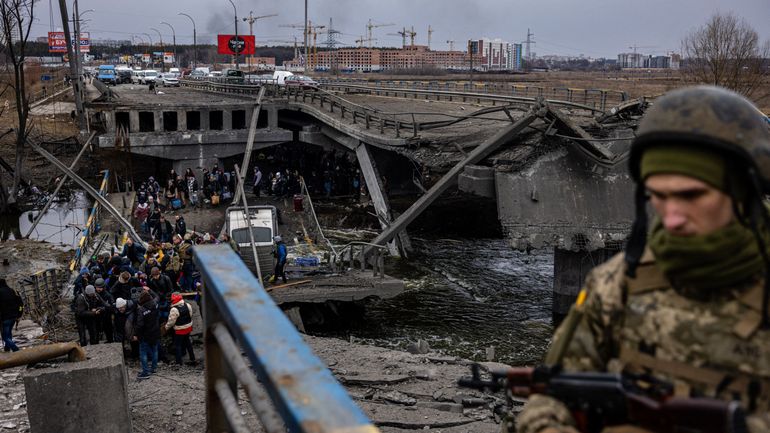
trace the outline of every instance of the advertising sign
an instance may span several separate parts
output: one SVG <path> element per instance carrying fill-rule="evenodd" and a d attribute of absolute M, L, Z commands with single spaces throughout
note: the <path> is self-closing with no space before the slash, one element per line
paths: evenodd
<path fill-rule="evenodd" d="M 218 53 L 220 54 L 237 55 L 235 54 L 252 55 L 255 53 L 255 40 L 254 36 L 244 35 L 238 35 L 237 40 L 234 35 L 218 35 Z"/>
<path fill-rule="evenodd" d="M 67 44 L 64 32 L 48 32 L 48 37 L 49 53 L 67 53 Z M 90 36 L 88 32 L 83 32 L 80 36 L 80 52 L 85 53 L 90 52 Z"/>

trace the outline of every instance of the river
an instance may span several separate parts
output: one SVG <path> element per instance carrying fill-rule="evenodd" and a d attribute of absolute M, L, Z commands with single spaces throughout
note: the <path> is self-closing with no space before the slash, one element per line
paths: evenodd
<path fill-rule="evenodd" d="M 551 308 L 553 276 L 553 256 L 551 251 L 540 251 L 529 254 L 513 250 L 503 239 L 414 240 L 418 253 L 411 257 L 409 264 L 398 265 L 388 271 L 392 276 L 406 280 L 407 292 L 393 299 L 373 302 L 367 308 L 362 321 L 355 323 L 349 332 L 353 337 L 376 345 L 404 349 L 408 343 L 421 339 L 427 341 L 431 347 L 447 354 L 477 360 L 486 360 L 486 347 L 495 346 L 497 360 L 514 365 L 534 364 L 541 361 L 553 331 Z"/>

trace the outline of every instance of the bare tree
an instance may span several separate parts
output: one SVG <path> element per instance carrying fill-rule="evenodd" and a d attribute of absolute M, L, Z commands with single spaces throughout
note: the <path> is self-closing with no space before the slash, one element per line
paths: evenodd
<path fill-rule="evenodd" d="M 717 13 L 711 17 L 706 24 L 690 33 L 682 42 L 682 48 L 685 64 L 682 70 L 685 81 L 711 84 L 725 87 L 758 100 L 769 96 L 756 94 L 762 84 L 768 77 L 768 58 L 770 58 L 770 42 L 761 43 L 757 32 L 743 19 L 731 13 Z"/>
<path fill-rule="evenodd" d="M 13 70 L 13 81 L 5 84 L 13 89 L 15 97 L 15 107 L 17 122 L 15 133 L 15 171 L 10 196 L 15 198 L 20 185 L 23 164 L 26 139 L 29 132 L 28 123 L 30 110 L 24 68 L 26 57 L 26 48 L 34 17 L 34 6 L 35 0 L 0 0 L 0 46 L 6 59 L 6 72 L 8 72 L 8 61 Z M 4 203 L 0 203 L 0 207 L 6 208 L 7 204 L 7 199 Z M 0 194 L 0 199 L 4 198 L 4 194 Z"/>

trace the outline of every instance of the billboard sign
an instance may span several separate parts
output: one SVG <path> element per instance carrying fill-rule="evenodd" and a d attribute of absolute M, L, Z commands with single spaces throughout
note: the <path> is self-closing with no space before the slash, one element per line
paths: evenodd
<path fill-rule="evenodd" d="M 218 53 L 220 54 L 237 55 L 235 54 L 252 55 L 255 53 L 255 40 L 254 36 L 244 35 L 238 35 L 237 40 L 235 35 L 218 35 Z"/>
<path fill-rule="evenodd" d="M 67 44 L 64 32 L 48 32 L 48 37 L 49 53 L 67 53 Z M 90 35 L 87 31 L 80 34 L 80 53 L 86 53 L 90 52 Z"/>

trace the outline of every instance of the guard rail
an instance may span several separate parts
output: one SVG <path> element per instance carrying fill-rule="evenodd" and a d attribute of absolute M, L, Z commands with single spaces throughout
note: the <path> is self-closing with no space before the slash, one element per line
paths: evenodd
<path fill-rule="evenodd" d="M 238 383 L 242 386 L 264 430 L 269 433 L 328 433 L 335 432 L 358 433 L 377 433 L 378 431 L 361 411 L 323 363 L 311 350 L 291 323 L 244 264 L 229 247 L 222 245 L 197 246 L 193 257 L 203 279 L 203 313 L 206 369 L 205 374 L 207 432 L 233 431 L 238 433 L 250 431 L 243 417 L 238 401 Z"/>
<path fill-rule="evenodd" d="M 366 242 L 354 241 L 342 247 L 337 253 L 333 253 L 331 260 L 331 265 L 334 271 L 340 270 L 344 265 L 347 257 L 348 268 L 354 268 L 355 262 L 358 259 L 361 271 L 365 271 L 368 263 L 370 263 L 373 271 L 373 276 L 378 276 L 384 279 L 384 261 L 385 257 L 388 253 L 388 248 L 385 246 Z M 357 255 L 356 249 L 360 250 Z M 371 257 L 370 261 L 366 259 Z"/>

